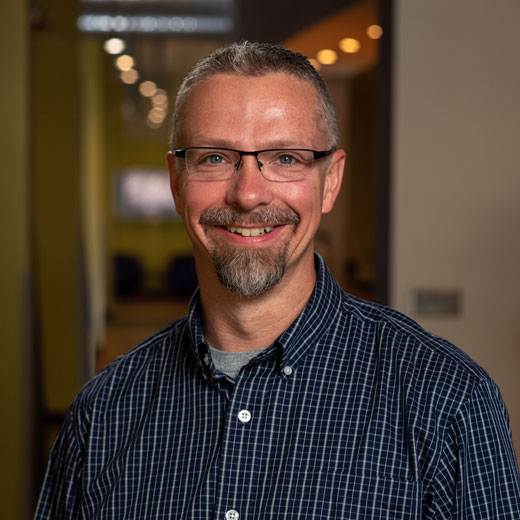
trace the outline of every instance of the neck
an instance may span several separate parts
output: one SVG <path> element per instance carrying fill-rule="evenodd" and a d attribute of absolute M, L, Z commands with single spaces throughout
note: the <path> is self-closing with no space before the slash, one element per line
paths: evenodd
<path fill-rule="evenodd" d="M 203 327 L 206 340 L 211 347 L 226 351 L 233 351 L 237 352 L 255 350 L 268 346 L 291 325 L 306 305 L 313 291 L 316 279 L 313 256 L 311 261 L 292 269 L 288 268 L 282 279 L 275 287 L 256 297 L 246 297 L 235 294 L 218 282 L 215 274 L 199 278 L 200 293 L 203 311 Z"/>

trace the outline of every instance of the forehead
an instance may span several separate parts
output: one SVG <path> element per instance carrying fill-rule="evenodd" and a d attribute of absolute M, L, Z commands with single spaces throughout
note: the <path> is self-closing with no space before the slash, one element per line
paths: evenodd
<path fill-rule="evenodd" d="M 187 145 L 202 145 L 201 139 L 212 138 L 218 135 L 253 143 L 279 138 L 283 140 L 292 138 L 302 146 L 310 146 L 311 142 L 316 140 L 317 134 L 324 134 L 318 93 L 312 83 L 284 73 L 270 73 L 259 76 L 248 76 L 237 74 L 216 74 L 193 88 L 185 107 L 184 122 L 182 134 L 185 139 L 191 141 Z"/>

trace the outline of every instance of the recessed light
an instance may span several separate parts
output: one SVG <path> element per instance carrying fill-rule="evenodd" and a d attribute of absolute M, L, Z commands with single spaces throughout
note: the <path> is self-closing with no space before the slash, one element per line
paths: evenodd
<path fill-rule="evenodd" d="M 347 37 L 341 40 L 340 39 L 339 45 L 340 49 L 344 52 L 349 53 L 355 53 L 359 51 L 361 46 L 360 42 L 356 39 Z"/>
<path fill-rule="evenodd" d="M 126 45 L 124 41 L 122 39 L 118 38 L 111 38 L 107 40 L 106 40 L 103 45 L 105 50 L 108 54 L 120 54 L 125 49 Z"/>
<path fill-rule="evenodd" d="M 120 73 L 120 77 L 122 81 L 126 84 L 133 84 L 137 82 L 139 78 L 139 74 L 137 70 L 133 69 L 128 69 L 130 70 L 125 70 Z"/>
<path fill-rule="evenodd" d="M 372 39 L 378 39 L 382 37 L 383 31 L 381 26 L 375 24 L 369 26 L 366 31 L 368 36 Z"/>
<path fill-rule="evenodd" d="M 130 56 L 125 54 L 118 57 L 116 61 L 116 67 L 123 71 L 130 70 L 134 65 L 134 59 Z"/>
<path fill-rule="evenodd" d="M 156 93 L 157 89 L 156 84 L 153 82 L 148 80 L 142 82 L 139 87 L 139 91 L 143 96 L 147 97 L 151 97 Z"/>
<path fill-rule="evenodd" d="M 337 60 L 337 54 L 334 50 L 328 49 L 321 49 L 317 54 L 317 59 L 321 64 L 325 64 L 327 65 L 335 63 Z"/>

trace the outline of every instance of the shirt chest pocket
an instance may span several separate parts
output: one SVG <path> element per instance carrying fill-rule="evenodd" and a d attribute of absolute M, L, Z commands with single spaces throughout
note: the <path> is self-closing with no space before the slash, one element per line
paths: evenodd
<path fill-rule="evenodd" d="M 356 520 L 417 520 L 421 518 L 421 502 L 422 487 L 420 483 L 363 473 L 335 473 L 310 471 L 292 478 L 292 483 L 284 482 L 281 488 L 287 490 L 286 494 L 273 494 L 264 511 L 270 518 L 327 519 Z M 277 502 L 278 507 L 271 508 Z"/>

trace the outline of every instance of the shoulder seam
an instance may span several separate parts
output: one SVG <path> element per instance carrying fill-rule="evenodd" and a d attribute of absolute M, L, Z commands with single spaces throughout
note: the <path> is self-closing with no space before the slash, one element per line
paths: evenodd
<path fill-rule="evenodd" d="M 447 359 L 461 369 L 470 377 L 476 381 L 483 382 L 488 382 L 492 380 L 479 365 L 466 353 L 447 340 L 441 337 L 429 332 L 424 329 L 410 318 L 402 313 L 403 320 L 397 320 L 391 315 L 400 312 L 375 303 L 361 301 L 361 305 L 367 305 L 377 311 L 380 319 L 376 319 L 369 316 L 356 306 L 351 296 L 345 293 L 347 298 L 342 302 L 345 312 L 352 315 L 361 320 L 366 320 L 376 324 L 386 325 L 402 337 L 407 336 L 414 340 L 418 348 L 423 348 Z M 460 359 L 451 352 L 448 346 L 455 349 L 461 353 L 465 360 Z M 406 323 L 405 320 L 411 320 L 419 330 L 415 330 L 411 325 Z M 442 350 L 434 348 L 433 344 L 438 345 Z"/>

